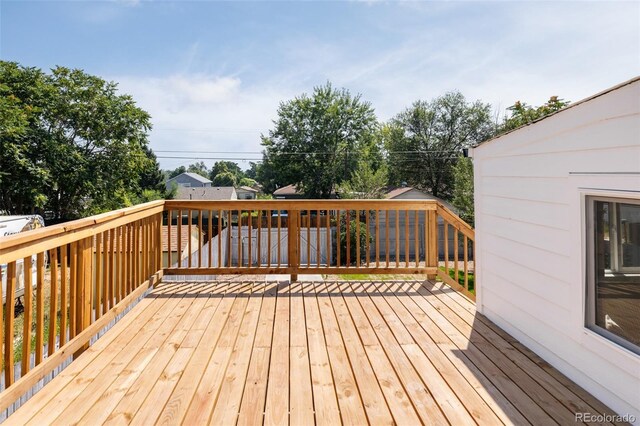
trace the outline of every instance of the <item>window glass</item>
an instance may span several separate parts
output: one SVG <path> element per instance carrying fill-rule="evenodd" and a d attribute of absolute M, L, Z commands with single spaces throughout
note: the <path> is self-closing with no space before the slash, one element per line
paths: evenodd
<path fill-rule="evenodd" d="M 625 201 L 593 200 L 593 219 L 590 231 L 594 242 L 592 253 L 593 283 L 589 287 L 592 313 L 591 324 L 608 336 L 637 352 L 640 347 L 640 204 Z"/>

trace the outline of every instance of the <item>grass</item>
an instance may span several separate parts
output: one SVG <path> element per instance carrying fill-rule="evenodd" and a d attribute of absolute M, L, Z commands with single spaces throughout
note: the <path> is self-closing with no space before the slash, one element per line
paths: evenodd
<path fill-rule="evenodd" d="M 475 295 L 475 287 L 474 272 L 468 272 L 468 288 L 469 292 Z M 459 270 L 458 279 L 458 283 L 464 288 L 464 271 Z M 449 268 L 449 276 L 455 281 L 454 277 L 455 273 L 454 269 Z M 442 267 L 439 267 L 440 270 L 444 272 L 446 268 Z"/>

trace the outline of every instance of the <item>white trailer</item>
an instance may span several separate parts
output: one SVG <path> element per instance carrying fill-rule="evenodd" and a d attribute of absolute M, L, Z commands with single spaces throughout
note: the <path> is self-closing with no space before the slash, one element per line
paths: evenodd
<path fill-rule="evenodd" d="M 22 216 L 0 216 L 0 241 L 5 237 L 27 231 L 36 229 L 45 226 L 43 218 L 38 215 L 24 215 Z M 24 267 L 22 258 L 16 262 L 17 279 L 16 288 L 16 298 L 22 297 L 24 293 Z M 7 264 L 0 265 L 1 272 L 0 272 L 2 287 L 2 302 L 4 305 L 6 298 L 7 272 Z M 32 255 L 32 282 L 35 288 L 36 282 L 36 255 Z"/>

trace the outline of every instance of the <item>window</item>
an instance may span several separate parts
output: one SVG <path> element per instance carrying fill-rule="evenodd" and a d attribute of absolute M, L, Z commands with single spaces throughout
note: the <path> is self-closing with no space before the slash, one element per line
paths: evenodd
<path fill-rule="evenodd" d="M 587 197 L 587 204 L 588 278 L 587 311 L 587 326 L 600 334 L 633 351 L 640 354 L 640 200 L 632 200 L 611 198 Z"/>

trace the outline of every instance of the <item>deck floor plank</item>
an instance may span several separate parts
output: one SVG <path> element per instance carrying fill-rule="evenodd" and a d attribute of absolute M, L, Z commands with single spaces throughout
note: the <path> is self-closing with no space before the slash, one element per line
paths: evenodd
<path fill-rule="evenodd" d="M 572 424 L 575 412 L 612 414 L 611 410 L 556 370 L 475 310 L 474 303 L 442 284 L 428 281 L 305 282 L 297 283 L 265 281 L 264 277 L 244 277 L 212 282 L 161 283 L 76 360 L 6 420 L 6 424 L 186 424 L 290 425 L 383 424 Z"/>

